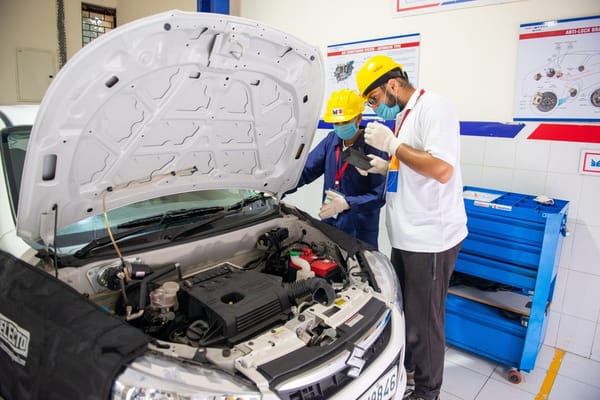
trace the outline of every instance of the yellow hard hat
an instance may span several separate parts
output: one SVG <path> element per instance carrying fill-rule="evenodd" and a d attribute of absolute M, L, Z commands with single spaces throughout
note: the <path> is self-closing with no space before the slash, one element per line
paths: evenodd
<path fill-rule="evenodd" d="M 333 92 L 328 100 L 326 112 L 323 118 L 324 121 L 330 123 L 337 123 L 349 121 L 364 111 L 364 100 L 359 96 L 355 90 L 349 89 L 342 89 Z"/>
<path fill-rule="evenodd" d="M 358 90 L 361 96 L 365 96 L 378 85 L 372 85 L 375 83 L 387 73 L 397 68 L 401 73 L 399 76 L 407 79 L 405 74 L 402 69 L 402 65 L 396 62 L 388 56 L 384 55 L 377 55 L 370 58 L 361 66 L 356 75 L 356 79 Z M 381 82 L 382 85 L 385 82 Z"/>

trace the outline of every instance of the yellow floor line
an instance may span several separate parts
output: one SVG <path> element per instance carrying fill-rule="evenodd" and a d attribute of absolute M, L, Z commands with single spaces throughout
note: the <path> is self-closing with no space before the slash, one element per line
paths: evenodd
<path fill-rule="evenodd" d="M 553 358 L 539 392 L 538 393 L 535 398 L 535 400 L 547 400 L 548 398 L 554 382 L 562 361 L 565 351 L 561 349 L 557 348 Z"/>

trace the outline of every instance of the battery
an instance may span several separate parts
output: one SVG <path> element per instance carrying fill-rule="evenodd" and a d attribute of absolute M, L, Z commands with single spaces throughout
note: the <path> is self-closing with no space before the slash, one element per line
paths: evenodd
<path fill-rule="evenodd" d="M 320 258 L 313 253 L 312 249 L 308 248 L 302 248 L 300 258 L 301 258 L 309 262 L 311 270 L 316 274 L 314 275 L 324 278 L 328 280 L 341 281 L 340 271 L 336 262 L 330 259 L 324 258 Z M 292 267 L 299 268 L 293 264 L 291 264 Z"/>

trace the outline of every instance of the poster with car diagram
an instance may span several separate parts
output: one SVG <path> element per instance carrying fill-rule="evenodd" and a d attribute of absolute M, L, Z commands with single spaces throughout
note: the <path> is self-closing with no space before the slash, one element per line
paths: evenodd
<path fill-rule="evenodd" d="M 524 24 L 520 26 L 519 46 L 514 109 L 514 121 L 585 121 L 589 122 L 600 121 L 600 16 Z"/>
<path fill-rule="evenodd" d="M 326 72 L 326 89 L 324 107 L 332 92 L 346 88 L 357 90 L 355 75 L 367 59 L 375 55 L 384 54 L 390 57 L 402 65 L 407 74 L 412 85 L 418 87 L 418 70 L 420 39 L 420 33 L 411 34 L 331 45 L 327 49 Z M 366 106 L 363 116 L 374 116 L 375 112 Z"/>

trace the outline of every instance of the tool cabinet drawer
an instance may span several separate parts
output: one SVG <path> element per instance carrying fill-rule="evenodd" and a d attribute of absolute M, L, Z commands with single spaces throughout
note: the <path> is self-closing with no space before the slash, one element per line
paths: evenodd
<path fill-rule="evenodd" d="M 507 318 L 500 313 L 499 309 L 454 295 L 449 293 L 447 300 L 446 315 L 446 336 L 448 343 L 461 347 L 506 365 L 517 365 L 521 359 L 526 333 L 526 328 L 522 326 L 520 320 Z"/>
<path fill-rule="evenodd" d="M 526 290 L 533 290 L 536 283 L 537 271 L 513 264 L 498 261 L 493 259 L 464 252 L 459 254 L 455 268 L 456 271 L 498 282 L 503 284 L 522 288 Z"/>

